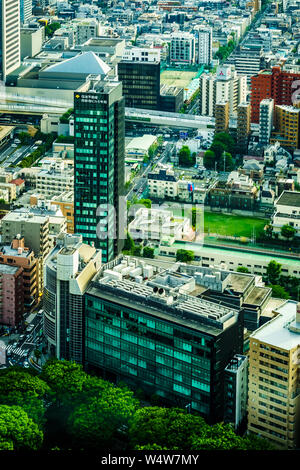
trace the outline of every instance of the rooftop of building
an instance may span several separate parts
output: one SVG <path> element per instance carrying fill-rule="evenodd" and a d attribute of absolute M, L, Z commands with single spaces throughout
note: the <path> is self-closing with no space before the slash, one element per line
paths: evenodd
<path fill-rule="evenodd" d="M 87 292 L 92 295 L 109 299 L 113 302 L 122 304 L 132 308 L 137 308 L 157 317 L 200 331 L 205 331 L 214 336 L 230 326 L 237 321 L 239 310 L 189 295 L 195 290 L 195 280 L 193 276 L 180 272 L 174 268 L 169 270 L 158 266 L 156 268 L 137 258 L 122 256 L 113 262 L 103 266 L 101 270 L 95 277 Z"/>
<path fill-rule="evenodd" d="M 255 286 L 250 292 L 248 296 L 244 299 L 244 304 L 256 305 L 258 306 L 262 305 L 266 298 L 271 295 L 272 289 L 267 287 Z"/>
<path fill-rule="evenodd" d="M 0 275 L 3 274 L 7 274 L 12 275 L 16 274 L 17 271 L 22 268 L 15 266 L 11 266 L 3 264 L 0 264 Z"/>
<path fill-rule="evenodd" d="M 49 74 L 77 74 L 81 75 L 84 74 L 88 75 L 92 74 L 99 75 L 105 75 L 111 70 L 109 66 L 92 51 L 88 51 L 71 58 L 50 66 L 42 72 Z"/>
<path fill-rule="evenodd" d="M 300 334 L 294 331 L 291 331 L 289 327 L 296 320 L 297 302 L 295 301 L 289 300 L 275 310 L 277 314 L 274 318 L 262 326 L 251 335 L 252 338 L 276 347 L 280 349 L 289 350 L 294 348 L 300 345 Z"/>
<path fill-rule="evenodd" d="M 14 126 L 2 126 L 1 124 L 0 129 L 0 141 L 11 134 L 11 133 L 14 129 Z"/>
<path fill-rule="evenodd" d="M 49 220 L 49 215 L 47 214 L 43 215 L 39 214 L 35 214 L 32 209 L 28 210 L 30 209 L 23 208 L 22 210 L 18 209 L 12 211 L 7 214 L 2 218 L 2 222 L 9 222 L 22 221 L 32 223 L 44 224 L 45 223 Z"/>
<path fill-rule="evenodd" d="M 0 244 L 0 254 L 2 254 L 6 256 L 9 256 L 21 258 L 27 258 L 32 254 L 32 250 L 31 250 L 27 248 L 21 250 L 17 248 L 13 248 L 9 245 L 5 245 L 1 246 Z"/>
<path fill-rule="evenodd" d="M 245 364 L 247 361 L 247 356 L 236 354 L 234 356 L 224 370 L 232 372 L 237 372 L 241 365 Z"/>
<path fill-rule="evenodd" d="M 296 207 L 300 207 L 300 192 L 294 191 L 283 191 L 279 197 L 276 203 L 276 204 L 290 206 Z"/>
<path fill-rule="evenodd" d="M 228 288 L 232 288 L 235 292 L 243 293 L 247 288 L 253 281 L 253 276 L 240 273 L 231 273 L 230 275 L 230 279 L 228 284 Z"/>

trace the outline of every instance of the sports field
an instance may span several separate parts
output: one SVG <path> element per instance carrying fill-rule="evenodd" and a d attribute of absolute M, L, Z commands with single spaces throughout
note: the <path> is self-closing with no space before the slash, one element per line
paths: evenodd
<path fill-rule="evenodd" d="M 211 212 L 205 211 L 204 215 L 204 219 L 205 233 L 224 235 L 228 236 L 245 237 L 251 237 L 253 232 L 254 227 L 256 236 L 263 231 L 265 225 L 268 224 L 268 220 L 249 217 L 246 217 L 235 215 L 218 214 Z"/>
<path fill-rule="evenodd" d="M 181 87 L 185 88 L 197 74 L 197 72 L 187 71 L 166 70 L 164 71 L 163 71 L 160 78 L 161 78 L 161 84 L 165 84 L 169 86 L 172 86 Z"/>

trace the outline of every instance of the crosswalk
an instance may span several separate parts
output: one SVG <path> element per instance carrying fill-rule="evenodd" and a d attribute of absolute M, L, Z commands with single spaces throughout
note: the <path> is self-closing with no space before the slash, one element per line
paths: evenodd
<path fill-rule="evenodd" d="M 17 355 L 21 357 L 27 355 L 28 351 L 28 349 L 24 349 L 21 347 L 15 348 L 14 349 L 12 345 L 7 345 L 6 348 L 6 352 L 9 353 Z"/>

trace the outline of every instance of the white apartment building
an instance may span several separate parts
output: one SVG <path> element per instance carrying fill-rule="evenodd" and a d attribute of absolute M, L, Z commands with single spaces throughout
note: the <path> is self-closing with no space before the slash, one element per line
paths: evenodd
<path fill-rule="evenodd" d="M 215 105 L 217 101 L 229 101 L 229 112 L 231 116 L 237 114 L 237 108 L 239 104 L 246 101 L 247 87 L 247 80 L 246 75 L 237 75 L 236 70 L 230 66 L 221 66 L 217 68 L 217 72 L 215 75 L 205 74 L 201 75 L 199 82 L 200 93 L 199 104 L 199 114 L 213 117 L 215 113 Z"/>
<path fill-rule="evenodd" d="M 133 47 L 131 48 L 126 48 L 123 53 L 122 60 L 130 61 L 135 62 L 160 62 L 160 49 L 156 48 L 152 48 L 148 47 L 148 48 Z"/>
<path fill-rule="evenodd" d="M 128 231 L 133 239 L 149 240 L 157 243 L 166 242 L 169 240 L 194 240 L 194 232 L 190 224 L 190 221 L 188 217 L 174 217 L 172 211 L 156 209 L 139 208 L 133 221 L 128 225 Z"/>
<path fill-rule="evenodd" d="M 6 80 L 7 75 L 20 66 L 20 13 L 20 4 L 19 0 L 1 0 L 0 5 L 0 33 L 1 37 L 0 44 L 1 48 L 0 55 L 0 61 L 1 67 L 0 71 L 2 76 L 2 80 Z"/>
<path fill-rule="evenodd" d="M 299 237 L 300 235 L 300 193 L 295 191 L 283 191 L 279 197 L 274 203 L 275 207 L 275 212 L 272 219 L 272 225 L 274 233 L 280 233 L 281 229 L 284 225 L 288 225 L 296 229 L 295 235 Z"/>
<path fill-rule="evenodd" d="M 175 198 L 177 195 L 177 180 L 174 172 L 170 167 L 166 166 L 156 168 L 156 170 L 149 173 L 148 176 L 148 189 L 150 197 L 159 198 L 164 198 L 166 197 L 171 198 Z"/>
<path fill-rule="evenodd" d="M 262 145 L 268 145 L 272 130 L 273 126 L 274 104 L 274 100 L 270 98 L 269 99 L 265 99 L 260 102 L 259 128 L 259 143 Z"/>
<path fill-rule="evenodd" d="M 207 64 L 207 65 L 211 64 L 212 60 L 212 28 L 210 27 L 200 27 L 197 32 L 197 62 L 200 64 Z"/>
<path fill-rule="evenodd" d="M 174 63 L 193 64 L 195 63 L 195 38 L 192 34 L 184 32 L 179 32 L 171 34 L 170 55 L 170 61 Z"/>
<path fill-rule="evenodd" d="M 67 165 L 62 161 L 57 160 L 56 163 L 49 167 L 49 169 L 42 169 L 36 176 L 36 190 L 37 192 L 49 197 L 58 194 L 60 194 L 65 191 L 73 190 L 74 186 L 74 171 Z"/>
<path fill-rule="evenodd" d="M 83 20 L 73 20 L 73 23 L 77 24 L 76 25 L 76 45 L 80 45 L 83 44 L 90 39 L 95 37 L 100 36 L 100 30 L 101 32 L 100 23 L 95 19 L 91 18 L 89 19 L 87 18 Z"/>

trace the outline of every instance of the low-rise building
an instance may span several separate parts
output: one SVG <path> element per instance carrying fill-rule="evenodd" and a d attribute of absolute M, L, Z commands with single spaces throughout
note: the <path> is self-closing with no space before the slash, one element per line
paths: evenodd
<path fill-rule="evenodd" d="M 24 305 L 25 309 L 30 309 L 38 302 L 39 298 L 38 280 L 39 270 L 39 259 L 35 257 L 34 253 L 30 248 L 26 247 L 24 237 L 17 235 L 12 241 L 11 245 L 4 245 L 0 246 L 0 263 L 9 266 L 15 266 L 23 268 L 23 279 Z"/>
<path fill-rule="evenodd" d="M 20 324 L 23 319 L 24 307 L 23 278 L 23 268 L 16 266 L 11 266 L 3 264 L 0 264 L 0 283 L 1 287 L 0 294 L 0 324 L 11 327 L 14 327 Z"/>
<path fill-rule="evenodd" d="M 289 225 L 295 229 L 295 236 L 300 236 L 300 193 L 295 191 L 283 191 L 279 197 L 275 202 L 275 211 L 272 220 L 272 225 L 274 233 L 280 234 L 281 228 L 285 225 Z"/>
<path fill-rule="evenodd" d="M 166 197 L 173 199 L 176 197 L 178 192 L 177 187 L 177 180 L 174 171 L 170 167 L 166 166 L 159 166 L 154 170 L 148 173 L 148 184 L 149 196 L 155 198 L 160 198 L 164 199 Z"/>
<path fill-rule="evenodd" d="M 157 243 L 166 241 L 171 239 L 178 240 L 193 240 L 195 235 L 190 223 L 189 217 L 183 217 L 173 216 L 172 211 L 156 209 L 139 208 L 136 213 L 133 221 L 129 223 L 128 230 L 133 239 L 144 241 L 149 240 Z"/>

